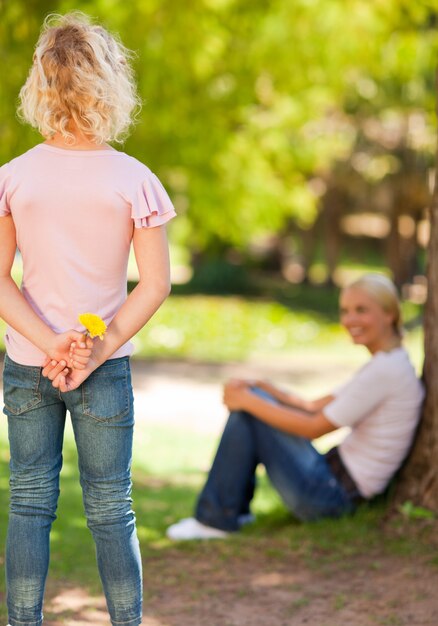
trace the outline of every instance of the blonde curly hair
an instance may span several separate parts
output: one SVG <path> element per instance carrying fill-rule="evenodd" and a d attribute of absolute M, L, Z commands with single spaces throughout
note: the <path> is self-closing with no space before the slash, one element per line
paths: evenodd
<path fill-rule="evenodd" d="M 36 47 L 32 66 L 25 84 L 20 91 L 20 102 L 18 113 L 21 118 L 39 130 L 44 137 L 51 138 L 57 131 L 70 143 L 74 143 L 75 138 L 69 129 L 72 121 L 78 130 L 99 144 L 109 141 L 121 142 L 126 137 L 128 130 L 141 106 L 130 61 L 134 55 L 120 41 L 101 26 L 93 24 L 86 14 L 76 11 L 65 15 L 51 14 L 45 19 Z"/>

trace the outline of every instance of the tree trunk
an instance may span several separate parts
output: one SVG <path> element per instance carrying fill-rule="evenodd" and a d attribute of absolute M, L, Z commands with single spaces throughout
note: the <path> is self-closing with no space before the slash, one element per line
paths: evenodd
<path fill-rule="evenodd" d="M 438 513 L 438 330 L 437 326 L 438 318 L 438 147 L 437 149 L 436 172 L 432 204 L 430 212 L 431 230 L 428 252 L 428 265 L 427 269 L 428 287 L 428 294 L 425 310 L 425 349 L 424 380 L 426 388 L 426 397 L 423 409 L 423 413 L 418 432 L 413 448 L 400 475 L 400 479 L 395 496 L 398 503 L 410 500 L 415 504 L 432 510 Z"/>
<path fill-rule="evenodd" d="M 394 282 L 400 289 L 402 283 L 400 282 L 401 276 L 401 272 L 400 267 L 401 263 L 400 258 L 400 236 L 398 228 L 398 223 L 399 215 L 397 199 L 395 194 L 392 199 L 392 205 L 390 209 L 390 230 L 386 242 L 386 262 L 392 273 Z"/>
<path fill-rule="evenodd" d="M 325 196 L 322 216 L 323 220 L 324 236 L 325 259 L 327 266 L 327 284 L 334 284 L 334 277 L 335 271 L 338 265 L 342 243 L 342 234 L 340 228 L 340 223 L 345 202 L 341 192 L 334 188 L 328 190 Z"/>

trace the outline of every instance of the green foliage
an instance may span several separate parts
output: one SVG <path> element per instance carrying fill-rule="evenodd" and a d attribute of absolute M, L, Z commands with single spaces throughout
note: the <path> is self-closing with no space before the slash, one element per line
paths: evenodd
<path fill-rule="evenodd" d="M 246 267 L 241 264 L 233 264 L 218 258 L 205 261 L 200 267 L 195 267 L 193 276 L 186 287 L 187 290 L 201 293 L 230 294 L 246 294 L 257 293 L 258 291 Z"/>
<path fill-rule="evenodd" d="M 126 4 L 111 0 L 56 0 L 52 3 L 16 0 L 1 3 L 0 38 L 0 59 L 7 70 L 2 77 L 0 161 L 6 161 L 39 140 L 34 132 L 17 125 L 14 112 L 18 91 L 26 77 L 40 23 L 49 11 L 83 10 L 102 21 L 138 53 L 136 64 L 140 91 L 145 104 L 140 123 L 125 149 L 150 165 L 168 186 L 180 216 L 170 229 L 175 242 L 190 246 L 191 251 L 217 257 L 223 245 L 248 249 L 256 236 L 283 231 L 294 223 L 304 227 L 314 222 L 322 189 L 312 182 L 330 169 L 334 161 L 349 154 L 364 124 L 374 122 L 410 126 L 409 116 L 415 113 L 425 129 L 408 131 L 407 138 L 419 152 L 432 150 L 433 75 L 438 43 L 435 1 L 390 0 L 378 3 L 365 0 L 299 0 L 268 3 L 257 0 L 194 0 L 189 6 L 177 0 L 134 0 Z"/>

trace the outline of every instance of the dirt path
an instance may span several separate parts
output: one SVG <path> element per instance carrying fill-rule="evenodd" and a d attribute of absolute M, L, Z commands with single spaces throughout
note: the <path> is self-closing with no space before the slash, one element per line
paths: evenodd
<path fill-rule="evenodd" d="M 282 549 L 270 540 L 264 547 L 263 540 L 251 540 L 251 545 L 239 553 L 216 546 L 195 546 L 189 551 L 176 547 L 162 554 L 147 557 L 145 564 L 145 608 L 143 625 L 150 626 L 374 626 L 382 625 L 433 626 L 438 625 L 438 606 L 436 592 L 438 585 L 438 569 L 431 570 L 425 559 L 414 558 L 408 562 L 405 556 L 382 557 L 379 551 L 374 550 L 368 554 L 326 564 L 317 569 L 298 553 L 285 550 L 281 559 L 274 551 Z M 108 626 L 103 598 L 91 598 L 81 588 L 63 589 L 48 605 L 51 626 Z"/>

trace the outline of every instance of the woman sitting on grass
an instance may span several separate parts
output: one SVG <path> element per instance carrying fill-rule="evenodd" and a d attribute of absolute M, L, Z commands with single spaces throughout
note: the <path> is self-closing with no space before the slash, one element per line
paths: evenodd
<path fill-rule="evenodd" d="M 384 491 L 405 457 L 411 445 L 418 421 L 424 391 L 401 343 L 401 324 L 400 305 L 394 285 L 384 275 L 370 274 L 364 276 L 343 290 L 340 297 L 340 320 L 356 344 L 365 346 L 371 354 L 369 362 L 345 385 L 333 391 L 331 395 L 310 402 L 280 390 L 270 383 L 241 380 L 231 380 L 224 387 L 224 403 L 231 412 L 206 483 L 198 500 L 194 518 L 184 519 L 168 528 L 167 536 L 174 540 L 219 538 L 237 530 L 251 518 L 249 506 L 254 493 L 256 467 L 260 462 L 264 465 L 271 482 L 289 509 L 301 520 L 313 520 L 325 517 L 336 517 L 354 511 L 358 504 Z M 313 447 L 312 440 L 344 426 L 351 427 L 351 432 L 340 445 L 323 455 Z"/>

